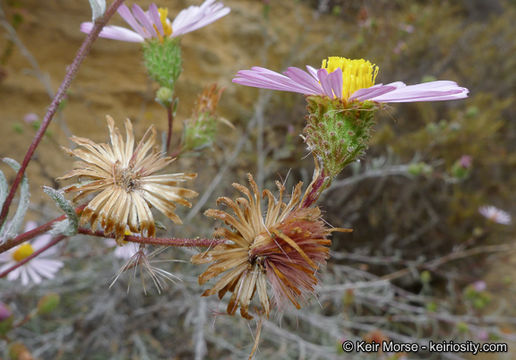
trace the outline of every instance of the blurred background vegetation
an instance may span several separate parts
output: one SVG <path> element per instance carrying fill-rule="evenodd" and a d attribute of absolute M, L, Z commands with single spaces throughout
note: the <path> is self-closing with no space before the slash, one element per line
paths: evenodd
<path fill-rule="evenodd" d="M 512 341 L 512 353 L 493 355 L 493 359 L 515 358 L 516 256 L 514 252 L 514 227 L 490 223 L 477 212 L 480 205 L 491 204 L 515 214 L 516 127 L 515 118 L 516 51 L 515 2 L 499 0 L 423 1 L 393 0 L 319 0 L 293 1 L 225 0 L 232 14 L 206 28 L 187 35 L 182 39 L 184 70 L 176 89 L 180 100 L 175 131 L 179 135 L 200 90 L 215 81 L 225 89 L 217 112 L 235 125 L 234 131 L 220 124 L 220 136 L 210 148 L 183 156 L 171 166 L 173 173 L 186 169 L 200 173 L 193 188 L 201 194 L 191 210 L 182 210 L 183 227 L 164 222 L 169 236 L 210 236 L 214 222 L 201 214 L 205 209 L 214 207 L 217 196 L 233 196 L 232 182 L 244 183 L 246 172 L 254 173 L 259 183 L 272 190 L 275 179 L 285 180 L 288 185 L 310 180 L 314 166 L 299 135 L 304 126 L 305 102 L 302 95 L 246 88 L 230 83 L 236 71 L 256 65 L 280 71 L 289 66 L 319 65 L 329 55 L 368 59 L 380 66 L 377 82 L 403 81 L 408 84 L 435 79 L 450 79 L 470 89 L 470 98 L 460 102 L 392 104 L 379 112 L 375 134 L 368 153 L 339 176 L 320 202 L 326 218 L 333 226 L 354 228 L 353 234 L 334 234 L 330 263 L 321 273 L 320 295 L 299 312 L 289 309 L 265 321 L 257 359 L 368 358 L 365 354 L 342 354 L 339 344 L 345 339 L 388 339 L 426 343 L 430 340 Z M 57 278 L 27 289 L 0 279 L 0 297 L 20 318 L 32 310 L 40 297 L 52 291 L 61 294 L 61 303 L 53 313 L 32 320 L 9 336 L 23 343 L 37 359 L 234 359 L 249 356 L 257 323 L 223 315 L 225 304 L 215 298 L 202 298 L 196 277 L 203 269 L 187 264 L 194 251 L 167 249 L 158 258 L 184 260 L 159 265 L 183 278 L 160 295 L 154 292 L 144 295 L 137 277 L 128 292 L 129 275 L 109 289 L 110 280 L 122 264 L 99 239 L 76 236 L 60 250 L 66 265 Z M 21 160 L 36 128 L 26 117 L 41 118 L 84 36 L 78 24 L 91 18 L 88 1 L 1 0 L 3 35 L 0 39 L 0 155 Z M 72 161 L 58 150 L 70 134 L 106 141 L 104 115 L 111 114 L 119 123 L 127 116 L 133 120 L 138 138 L 151 122 L 161 131 L 166 131 L 166 112 L 153 101 L 156 87 L 145 75 L 139 46 L 99 38 L 71 88 L 66 101 L 28 170 L 32 198 L 30 218 L 42 223 L 60 214 L 41 190 L 42 185 L 62 186 L 53 180 L 69 169 Z M 172 15 L 195 1 L 164 1 L 157 5 L 169 7 Z M 468 358 L 464 354 L 412 354 L 408 358 Z M 380 354 L 378 358 L 402 358 L 404 354 Z M 10 37 L 5 23 L 15 29 L 17 38 Z M 137 1 L 145 8 L 151 1 Z M 112 23 L 123 24 L 116 15 Z"/>

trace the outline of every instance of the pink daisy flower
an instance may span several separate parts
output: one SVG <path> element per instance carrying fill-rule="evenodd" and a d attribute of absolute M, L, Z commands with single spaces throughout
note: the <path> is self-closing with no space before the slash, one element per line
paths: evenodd
<path fill-rule="evenodd" d="M 341 57 L 330 57 L 323 61 L 320 70 L 307 65 L 307 71 L 294 67 L 290 67 L 282 74 L 260 67 L 253 67 L 249 70 L 240 70 L 232 82 L 248 86 L 275 90 L 296 92 L 307 95 L 320 95 L 332 98 L 340 98 L 345 101 L 363 101 L 368 100 L 381 103 L 398 102 L 435 101 L 461 99 L 467 97 L 469 90 L 458 86 L 455 82 L 443 80 L 427 82 L 408 86 L 402 82 L 395 82 L 387 84 L 374 84 L 378 70 L 377 66 L 364 59 L 353 60 Z"/>
<path fill-rule="evenodd" d="M 490 206 L 482 206 L 478 208 L 479 213 L 489 220 L 490 220 L 496 223 L 506 225 L 510 225 L 511 223 L 511 215 L 506 212 L 493 206 L 489 205 Z"/>
<path fill-rule="evenodd" d="M 23 286 L 27 285 L 31 282 L 38 284 L 45 278 L 50 279 L 54 278 L 58 270 L 64 265 L 62 261 L 49 258 L 57 252 L 56 247 L 51 247 L 35 258 L 24 264 L 12 271 L 7 276 L 7 280 L 14 281 L 20 278 Z M 32 242 L 26 242 L 5 252 L 0 255 L 0 263 L 4 263 L 0 268 L 0 273 L 15 265 L 46 245 L 52 239 L 48 233 L 35 238 Z M 25 232 L 32 230 L 38 225 L 34 222 L 28 222 L 25 228 Z"/>
<path fill-rule="evenodd" d="M 151 4 L 146 12 L 137 4 L 133 4 L 132 11 L 123 3 L 117 10 L 119 14 L 129 25 L 133 30 L 118 26 L 108 26 L 104 27 L 99 35 L 101 37 L 130 42 L 143 42 L 148 39 L 157 38 L 161 40 L 165 38 L 173 38 L 191 32 L 207 25 L 221 18 L 229 13 L 230 9 L 221 3 L 214 0 L 207 0 L 200 6 L 191 6 L 181 11 L 172 22 L 168 18 L 168 9 L 164 8 L 158 8 L 155 3 Z M 93 29 L 93 22 L 86 22 L 81 24 L 80 28 L 82 32 L 88 33 Z"/>

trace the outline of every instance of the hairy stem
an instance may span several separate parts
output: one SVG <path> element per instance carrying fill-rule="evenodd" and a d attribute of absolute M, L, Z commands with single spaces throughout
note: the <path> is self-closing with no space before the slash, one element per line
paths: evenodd
<path fill-rule="evenodd" d="M 9 208 L 27 167 L 34 153 L 49 125 L 56 113 L 60 104 L 64 97 L 82 62 L 90 50 L 93 43 L 96 39 L 102 29 L 113 15 L 124 0 L 115 0 L 107 10 L 102 18 L 97 20 L 91 32 L 89 33 L 79 49 L 71 65 L 67 67 L 67 71 L 64 79 L 60 86 L 45 115 L 43 121 L 25 155 L 25 156 L 0 213 L 0 225 L 4 223 L 8 214 Z"/>
<path fill-rule="evenodd" d="M 53 224 L 60 221 L 66 219 L 66 215 L 63 215 L 31 230 L 21 234 L 11 239 L 0 245 L 0 254 L 18 245 L 35 237 L 36 236 L 41 234 L 51 229 Z M 80 214 L 86 205 L 83 205 L 76 208 L 75 210 L 77 214 Z"/>
<path fill-rule="evenodd" d="M 331 182 L 331 178 L 325 174 L 324 169 L 321 169 L 318 173 L 316 178 L 312 182 L 303 200 L 302 207 L 307 208 L 314 204 L 319 198 L 324 190 L 329 186 Z"/>
<path fill-rule="evenodd" d="M 149 238 L 137 236 L 129 236 L 125 235 L 124 240 L 126 241 L 144 244 L 163 246 L 190 247 L 212 247 L 216 245 L 224 243 L 227 240 L 223 239 L 195 238 L 194 239 L 186 238 Z M 115 238 L 115 234 L 107 234 L 102 231 L 93 231 L 89 229 L 80 227 L 78 230 L 79 233 L 89 235 L 97 236 L 107 238 Z"/>
<path fill-rule="evenodd" d="M 166 153 L 168 154 L 170 147 L 173 129 L 174 114 L 173 107 L 174 102 L 172 102 L 167 108 L 168 128 L 167 138 L 166 143 Z"/>

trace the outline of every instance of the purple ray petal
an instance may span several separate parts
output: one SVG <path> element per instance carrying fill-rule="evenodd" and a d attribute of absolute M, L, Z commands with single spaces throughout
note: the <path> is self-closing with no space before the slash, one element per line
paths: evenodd
<path fill-rule="evenodd" d="M 137 21 L 132 14 L 128 7 L 124 4 L 122 4 L 118 9 L 117 11 L 122 18 L 133 28 L 133 30 L 143 37 L 146 38 L 151 37 Z"/>
<path fill-rule="evenodd" d="M 308 71 L 308 72 L 316 81 L 320 81 L 318 79 L 317 73 L 317 69 L 316 69 L 313 67 L 309 65 L 306 65 L 306 67 Z"/>
<path fill-rule="evenodd" d="M 418 84 L 401 87 L 387 93 L 377 96 L 368 99 L 379 102 L 405 102 L 428 101 L 433 101 L 450 100 L 466 98 L 468 96 L 469 90 L 458 86 L 454 81 L 436 81 L 432 82 Z"/>
<path fill-rule="evenodd" d="M 283 73 L 295 82 L 302 85 L 308 89 L 312 91 L 312 94 L 317 94 L 322 92 L 322 89 L 318 81 L 310 75 L 304 71 L 298 68 L 294 67 L 290 67 Z"/>
<path fill-rule="evenodd" d="M 207 0 L 200 6 L 191 6 L 183 10 L 177 15 L 172 24 L 173 33 L 172 36 L 178 36 L 196 30 L 209 24 L 217 20 L 226 15 L 230 12 L 230 9 L 226 7 L 221 3 L 217 3 L 213 4 L 215 0 Z"/>
<path fill-rule="evenodd" d="M 100 37 L 130 42 L 143 42 L 144 38 L 137 33 L 125 28 L 117 26 L 107 26 L 102 29 L 99 35 Z M 89 34 L 93 28 L 93 24 L 90 22 L 86 22 L 81 24 L 80 29 L 83 32 Z"/>
<path fill-rule="evenodd" d="M 151 36 L 156 37 L 157 35 L 156 31 L 152 25 L 153 25 L 151 21 L 147 15 L 137 4 L 133 4 L 132 11 L 134 16 L 143 26 L 146 30 Z"/>
<path fill-rule="evenodd" d="M 342 98 L 343 83 L 342 74 L 342 70 L 339 68 L 333 72 L 328 75 L 328 78 L 334 95 L 338 98 Z"/>
<path fill-rule="evenodd" d="M 156 27 L 161 35 L 164 35 L 163 25 L 162 25 L 159 12 L 157 7 L 155 3 L 150 4 L 148 13 L 153 23 Z"/>
<path fill-rule="evenodd" d="M 286 76 L 261 67 L 254 67 L 250 70 L 242 70 L 238 72 L 236 76 L 232 81 L 239 84 L 244 85 L 275 90 L 298 92 L 304 94 L 315 94 L 312 90 L 298 83 Z"/>
<path fill-rule="evenodd" d="M 319 69 L 317 73 L 320 82 L 323 90 L 324 95 L 329 96 L 327 97 L 333 98 L 334 96 L 331 85 L 330 80 L 328 77 L 328 73 L 327 73 L 326 69 Z"/>
<path fill-rule="evenodd" d="M 397 88 L 394 86 L 389 86 L 381 84 L 378 84 L 371 87 L 363 89 L 360 89 L 356 91 L 350 96 L 348 100 L 351 101 L 355 100 L 360 101 L 364 101 L 377 96 L 382 95 L 388 92 L 395 90 Z"/>

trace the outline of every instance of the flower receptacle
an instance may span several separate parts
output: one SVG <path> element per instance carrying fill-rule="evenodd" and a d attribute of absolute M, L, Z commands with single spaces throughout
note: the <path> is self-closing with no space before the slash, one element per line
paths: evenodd
<path fill-rule="evenodd" d="M 179 40 L 170 38 L 166 38 L 161 41 L 156 39 L 144 43 L 143 53 L 145 66 L 151 78 L 157 82 L 163 87 L 173 89 L 176 82 L 182 71 L 181 49 L 179 44 Z"/>
<path fill-rule="evenodd" d="M 357 102 L 347 102 L 340 99 L 334 99 L 324 96 L 307 96 L 308 107 L 307 124 L 303 131 L 306 142 L 309 148 L 321 162 L 325 171 L 332 178 L 341 172 L 343 168 L 363 155 L 368 146 L 374 121 L 374 113 L 380 107 L 377 103 L 371 101 Z"/>

